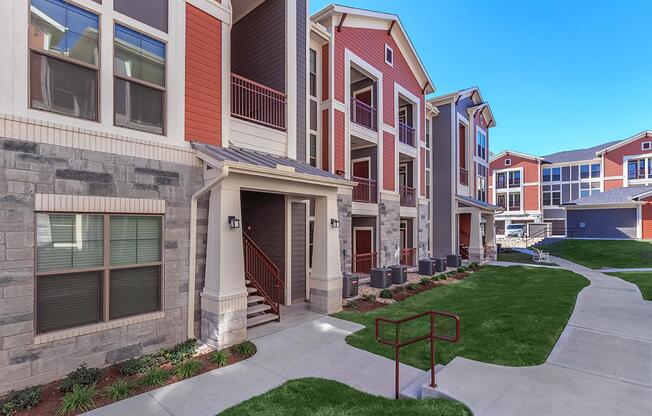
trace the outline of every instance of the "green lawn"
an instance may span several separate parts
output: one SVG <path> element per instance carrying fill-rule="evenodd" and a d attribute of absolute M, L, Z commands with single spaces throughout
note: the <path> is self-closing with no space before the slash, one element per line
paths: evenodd
<path fill-rule="evenodd" d="M 612 275 L 635 284 L 639 287 L 644 300 L 652 300 L 652 272 L 626 272 L 624 273 L 609 273 Z"/>
<path fill-rule="evenodd" d="M 394 356 L 393 349 L 378 343 L 374 337 L 374 322 L 376 317 L 402 318 L 431 309 L 450 311 L 461 316 L 461 340 L 458 344 L 437 343 L 437 363 L 447 363 L 457 356 L 500 365 L 519 366 L 537 365 L 544 362 L 565 326 L 574 307 L 577 294 L 589 282 L 582 277 L 566 270 L 526 267 L 488 267 L 457 283 L 438 287 L 380 309 L 365 313 L 350 311 L 340 312 L 336 317 L 364 324 L 366 328 L 347 337 L 347 343 L 389 358 Z M 401 349 L 401 362 L 423 369 L 429 369 L 429 343 L 420 342 Z M 405 340 L 426 334 L 429 323 L 424 320 L 402 327 L 401 338 Z M 452 327 L 441 322 L 438 326 L 442 331 L 449 331 Z"/>
<path fill-rule="evenodd" d="M 385 415 L 426 416 L 471 416 L 471 412 L 459 402 L 441 399 L 435 400 L 392 400 L 363 393 L 338 382 L 320 379 L 307 378 L 290 381 L 277 388 L 224 411 L 221 415 L 226 416 L 261 415 L 275 415 L 280 416 L 291 415 L 302 416 L 306 415 L 323 416 L 347 415 L 356 416 L 360 415 L 379 416 Z"/>
<path fill-rule="evenodd" d="M 515 251 L 510 252 L 502 252 L 497 254 L 497 260 L 500 261 L 517 263 L 530 264 L 536 264 L 553 266 L 557 266 L 557 264 L 551 263 L 537 263 L 533 261 L 532 256 L 527 254 Z"/>
<path fill-rule="evenodd" d="M 543 251 L 548 251 L 551 255 L 561 257 L 593 269 L 606 268 L 625 268 L 652 267 L 652 243 L 643 241 L 625 240 L 565 240 L 540 247 Z"/>

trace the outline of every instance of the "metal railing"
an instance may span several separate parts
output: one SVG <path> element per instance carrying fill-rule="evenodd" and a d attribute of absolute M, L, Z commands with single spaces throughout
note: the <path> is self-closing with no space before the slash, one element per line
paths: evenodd
<path fill-rule="evenodd" d="M 465 185 L 465 186 L 468 185 L 469 175 L 468 170 L 464 168 L 460 167 L 459 172 L 460 180 L 460 184 Z"/>
<path fill-rule="evenodd" d="M 378 191 L 377 186 L 377 182 L 371 179 L 353 176 L 352 175 L 352 180 L 358 184 L 353 188 L 352 199 L 354 201 L 359 202 L 376 203 Z"/>
<path fill-rule="evenodd" d="M 403 248 L 402 250 L 401 248 L 400 259 L 400 263 L 401 265 L 412 266 L 416 266 L 416 255 L 417 249 L 415 248 Z"/>
<path fill-rule="evenodd" d="M 367 273 L 369 269 L 376 267 L 377 263 L 378 253 L 373 252 L 371 253 L 365 253 L 357 254 L 352 256 L 352 273 Z"/>
<path fill-rule="evenodd" d="M 399 122 L 399 141 L 412 147 L 416 147 L 415 133 L 415 129 L 405 123 Z"/>
<path fill-rule="evenodd" d="M 265 303 L 271 307 L 272 312 L 276 314 L 280 317 L 280 302 L 283 296 L 283 282 L 280 278 L 278 268 L 273 262 L 253 240 L 247 234 L 243 232 L 243 241 L 245 272 L 245 276 L 256 289 L 258 294 L 263 297 Z"/>
<path fill-rule="evenodd" d="M 469 258 L 469 248 L 467 245 L 461 244 L 459 246 L 459 250 L 460 258 L 466 260 L 470 259 Z"/>
<path fill-rule="evenodd" d="M 377 109 L 351 96 L 351 121 L 362 126 L 377 132 Z"/>
<path fill-rule="evenodd" d="M 440 340 L 453 343 L 459 342 L 460 336 L 460 319 L 458 315 L 452 313 L 441 311 L 431 310 L 399 320 L 394 320 L 382 317 L 375 320 L 375 338 L 379 343 L 393 347 L 395 352 L 395 398 L 398 399 L 400 391 L 400 348 L 425 340 L 430 340 L 430 346 L 431 387 L 436 388 L 435 366 L 436 340 Z M 430 327 L 428 333 L 405 341 L 401 341 L 400 336 L 400 328 L 402 324 L 413 321 L 427 316 L 430 316 Z M 455 336 L 437 335 L 436 319 L 438 316 L 446 318 L 453 319 L 455 323 Z M 393 339 L 387 339 L 380 336 L 380 323 L 384 323 L 394 325 L 394 335 Z"/>
<path fill-rule="evenodd" d="M 399 188 L 400 198 L 400 205 L 407 207 L 416 207 L 416 188 L 401 185 Z"/>
<path fill-rule="evenodd" d="M 269 127 L 282 130 L 286 130 L 286 112 L 287 94 L 273 89 L 256 82 L 235 74 L 231 74 L 231 112 L 233 116 Z"/>

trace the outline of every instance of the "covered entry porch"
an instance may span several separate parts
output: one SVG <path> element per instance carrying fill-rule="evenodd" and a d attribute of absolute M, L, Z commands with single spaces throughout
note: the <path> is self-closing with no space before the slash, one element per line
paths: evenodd
<path fill-rule="evenodd" d="M 495 215 L 503 210 L 500 207 L 468 197 L 458 195 L 456 203 L 457 239 L 459 248 L 458 252 L 462 259 L 472 261 L 496 260 L 497 253 L 496 246 L 496 236 Z"/>
<path fill-rule="evenodd" d="M 299 162 L 238 148 L 220 148 L 203 145 L 194 145 L 205 164 L 205 182 L 210 188 L 205 280 L 199 292 L 198 312 L 201 320 L 201 339 L 220 348 L 237 343 L 247 338 L 247 327 L 281 319 L 281 305 L 291 305 L 307 301 L 311 310 L 328 315 L 341 309 L 341 292 L 340 247 L 337 223 L 337 190 L 351 188 L 352 184 L 336 176 Z M 308 258 L 311 252 L 316 253 L 313 259 Z"/>

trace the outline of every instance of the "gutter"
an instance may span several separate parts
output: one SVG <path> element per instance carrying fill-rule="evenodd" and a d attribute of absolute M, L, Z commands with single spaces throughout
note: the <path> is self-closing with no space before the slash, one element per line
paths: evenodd
<path fill-rule="evenodd" d="M 228 166 L 223 166 L 221 174 L 217 177 L 212 179 L 196 192 L 192 195 L 191 200 L 190 225 L 190 244 L 189 267 L 188 276 L 189 280 L 188 295 L 187 330 L 187 338 L 195 338 L 194 327 L 195 285 L 196 272 L 197 228 L 197 204 L 198 198 L 219 184 L 228 177 L 230 171 Z"/>

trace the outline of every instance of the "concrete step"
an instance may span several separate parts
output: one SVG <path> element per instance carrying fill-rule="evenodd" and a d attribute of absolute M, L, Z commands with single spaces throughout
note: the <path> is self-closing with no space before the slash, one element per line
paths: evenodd
<path fill-rule="evenodd" d="M 258 303 L 264 301 L 264 299 L 262 296 L 254 295 L 250 295 L 247 297 L 247 301 L 248 305 L 250 305 Z"/>
<path fill-rule="evenodd" d="M 423 386 L 430 383 L 430 371 L 427 371 L 413 381 L 406 387 L 401 391 L 399 395 L 400 399 L 421 399 Z M 436 373 L 442 370 L 445 366 L 440 364 L 435 366 Z"/>
<path fill-rule="evenodd" d="M 276 320 L 280 317 L 279 316 L 275 314 L 269 313 L 264 313 L 266 314 L 256 316 L 252 318 L 247 318 L 247 328 L 259 325 Z"/>
<path fill-rule="evenodd" d="M 245 285 L 248 285 L 252 282 L 250 280 L 246 279 L 245 281 Z"/>
<path fill-rule="evenodd" d="M 251 315 L 265 312 L 271 309 L 271 306 L 266 304 L 259 303 L 259 304 L 248 306 L 247 311 L 247 316 Z"/>
<path fill-rule="evenodd" d="M 256 293 L 257 291 L 257 289 L 253 287 L 247 287 L 247 293 L 249 294 Z"/>

